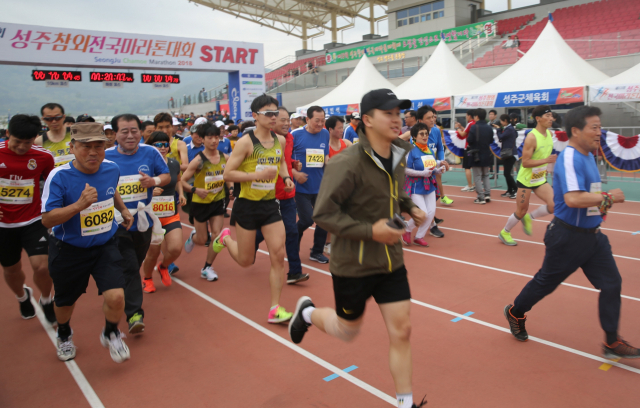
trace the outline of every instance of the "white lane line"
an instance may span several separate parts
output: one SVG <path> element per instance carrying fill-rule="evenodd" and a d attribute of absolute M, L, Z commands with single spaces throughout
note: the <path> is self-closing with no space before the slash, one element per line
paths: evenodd
<path fill-rule="evenodd" d="M 443 227 L 439 225 L 438 228 L 448 230 L 483 236 L 497 238 L 497 235 L 488 234 L 470 231 L 452 228 L 447 227 Z M 544 246 L 544 243 L 531 241 L 527 240 L 518 239 L 517 242 L 521 243 L 520 242 L 532 244 Z M 612 255 L 618 258 L 640 261 L 640 258 L 637 258 L 619 255 Z"/>
<path fill-rule="evenodd" d="M 388 403 L 394 406 L 397 404 L 397 399 L 388 395 L 365 382 L 343 371 L 337 367 L 276 334 L 251 320 L 246 317 L 186 283 L 178 278 L 172 277 L 173 281 L 205 300 L 267 336 L 328 370 Z"/>
<path fill-rule="evenodd" d="M 87 401 L 92 408 L 104 408 L 103 404 L 74 360 L 70 360 L 65 362 L 67 368 L 76 382 L 81 391 L 84 395 Z M 34 306 L 36 311 L 37 317 L 52 342 L 57 350 L 56 332 L 46 319 L 44 313 L 36 302 L 33 296 L 31 298 L 31 302 Z"/>
<path fill-rule="evenodd" d="M 518 201 L 514 199 L 506 200 L 495 199 L 491 198 L 491 202 L 516 203 L 514 202 Z M 629 213 L 619 212 L 610 211 L 607 213 L 612 214 L 628 215 L 633 216 L 640 216 L 640 214 Z M 465 198 L 470 199 L 476 199 L 475 194 L 473 197 L 469 196 L 451 195 L 447 195 L 447 197 Z M 534 205 L 541 206 L 542 204 L 531 203 L 530 205 Z"/>
<path fill-rule="evenodd" d="M 511 215 L 494 214 L 475 211 L 463 210 L 459 209 L 455 209 L 445 206 L 439 206 L 436 208 L 446 210 L 462 212 L 474 214 L 486 215 L 500 217 L 507 218 Z M 614 229 L 604 228 L 601 227 L 601 230 L 627 233 L 631 234 L 635 231 L 630 231 Z M 549 223 L 552 221 L 546 220 L 533 219 L 533 221 L 538 222 Z"/>

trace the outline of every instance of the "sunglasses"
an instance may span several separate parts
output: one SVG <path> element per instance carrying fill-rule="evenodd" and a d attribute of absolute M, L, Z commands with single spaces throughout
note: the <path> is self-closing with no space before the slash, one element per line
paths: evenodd
<path fill-rule="evenodd" d="M 155 142 L 157 143 L 153 143 L 153 146 L 157 148 L 169 148 L 170 144 L 169 142 Z"/>
<path fill-rule="evenodd" d="M 49 117 L 43 117 L 43 120 L 47 122 L 56 121 L 58 121 L 66 117 L 63 115 L 57 115 L 59 116 Z"/>
<path fill-rule="evenodd" d="M 255 113 L 260 114 L 261 114 L 269 118 L 270 118 L 278 116 L 279 112 L 280 111 L 277 110 L 273 111 L 259 111 Z"/>

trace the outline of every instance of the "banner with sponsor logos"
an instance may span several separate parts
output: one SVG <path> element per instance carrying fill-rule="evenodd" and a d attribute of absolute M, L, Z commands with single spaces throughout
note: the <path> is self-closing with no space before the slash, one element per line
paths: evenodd
<path fill-rule="evenodd" d="M 487 21 L 454 28 L 401 38 L 335 52 L 326 53 L 326 64 L 333 64 L 347 61 L 360 59 L 365 54 L 369 57 L 379 56 L 389 54 L 394 54 L 393 58 L 387 60 L 391 60 L 404 58 L 404 54 L 399 54 L 397 59 L 395 53 L 402 53 L 410 50 L 424 48 L 433 46 L 437 46 L 442 35 L 446 43 L 466 41 L 480 33 L 484 32 L 488 35 L 493 35 L 494 20 Z"/>
<path fill-rule="evenodd" d="M 354 112 L 359 112 L 359 104 L 343 104 L 345 105 L 322 106 L 325 111 L 325 115 L 337 116 L 341 116 L 350 115 Z M 298 108 L 296 112 L 299 115 L 306 117 L 306 113 L 307 109 L 305 108 Z"/>
<path fill-rule="evenodd" d="M 547 105 L 568 104 L 580 102 L 584 102 L 584 87 L 573 87 L 571 88 L 543 89 L 519 92 L 506 92 L 476 95 L 455 96 L 455 109 L 462 109 L 489 108 L 500 107 L 525 107 L 541 105 Z"/>
<path fill-rule="evenodd" d="M 589 87 L 590 102 L 612 102 L 616 103 L 621 102 L 627 102 L 640 101 L 640 84 L 622 84 L 618 85 L 594 86 Z"/>
<path fill-rule="evenodd" d="M 442 98 L 436 98 L 417 100 L 412 100 L 412 104 L 411 109 L 413 110 L 417 110 L 421 107 L 425 105 L 429 105 L 437 111 L 446 111 L 451 110 L 451 98 L 447 97 Z"/>

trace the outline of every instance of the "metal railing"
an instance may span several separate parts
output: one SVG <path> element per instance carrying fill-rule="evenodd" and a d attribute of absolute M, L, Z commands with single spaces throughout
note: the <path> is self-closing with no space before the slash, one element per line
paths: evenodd
<path fill-rule="evenodd" d="M 183 106 L 204 103 L 226 100 L 228 91 L 228 83 L 222 84 L 204 91 L 201 90 L 196 93 L 183 94 L 182 96 L 173 96 L 167 103 L 168 109 L 178 109 Z"/>
<path fill-rule="evenodd" d="M 452 49 L 453 54 L 458 54 L 458 58 L 462 58 L 469 54 L 473 53 L 473 49 L 474 50 L 489 42 L 491 38 L 495 37 L 497 28 L 495 22 L 492 26 L 491 34 L 484 31 L 480 33 L 466 41 L 463 42 Z"/>
<path fill-rule="evenodd" d="M 299 67 L 289 69 L 285 72 L 277 77 L 266 80 L 266 90 L 269 92 L 300 77 L 306 74 L 317 74 L 319 71 L 318 67 L 326 65 L 326 60 L 324 56 L 318 56 L 307 62 Z"/>

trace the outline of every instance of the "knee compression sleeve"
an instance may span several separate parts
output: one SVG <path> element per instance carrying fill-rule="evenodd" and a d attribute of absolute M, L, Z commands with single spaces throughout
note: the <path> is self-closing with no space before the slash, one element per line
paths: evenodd
<path fill-rule="evenodd" d="M 542 205 L 535 210 L 530 214 L 532 219 L 535 219 L 549 215 L 551 214 L 548 210 L 548 206 L 546 205 Z"/>
<path fill-rule="evenodd" d="M 327 334 L 342 340 L 348 342 L 352 340 L 358 335 L 360 330 L 360 326 L 356 327 L 348 326 L 341 322 L 336 314 L 332 314 L 327 320 L 324 327 Z"/>

